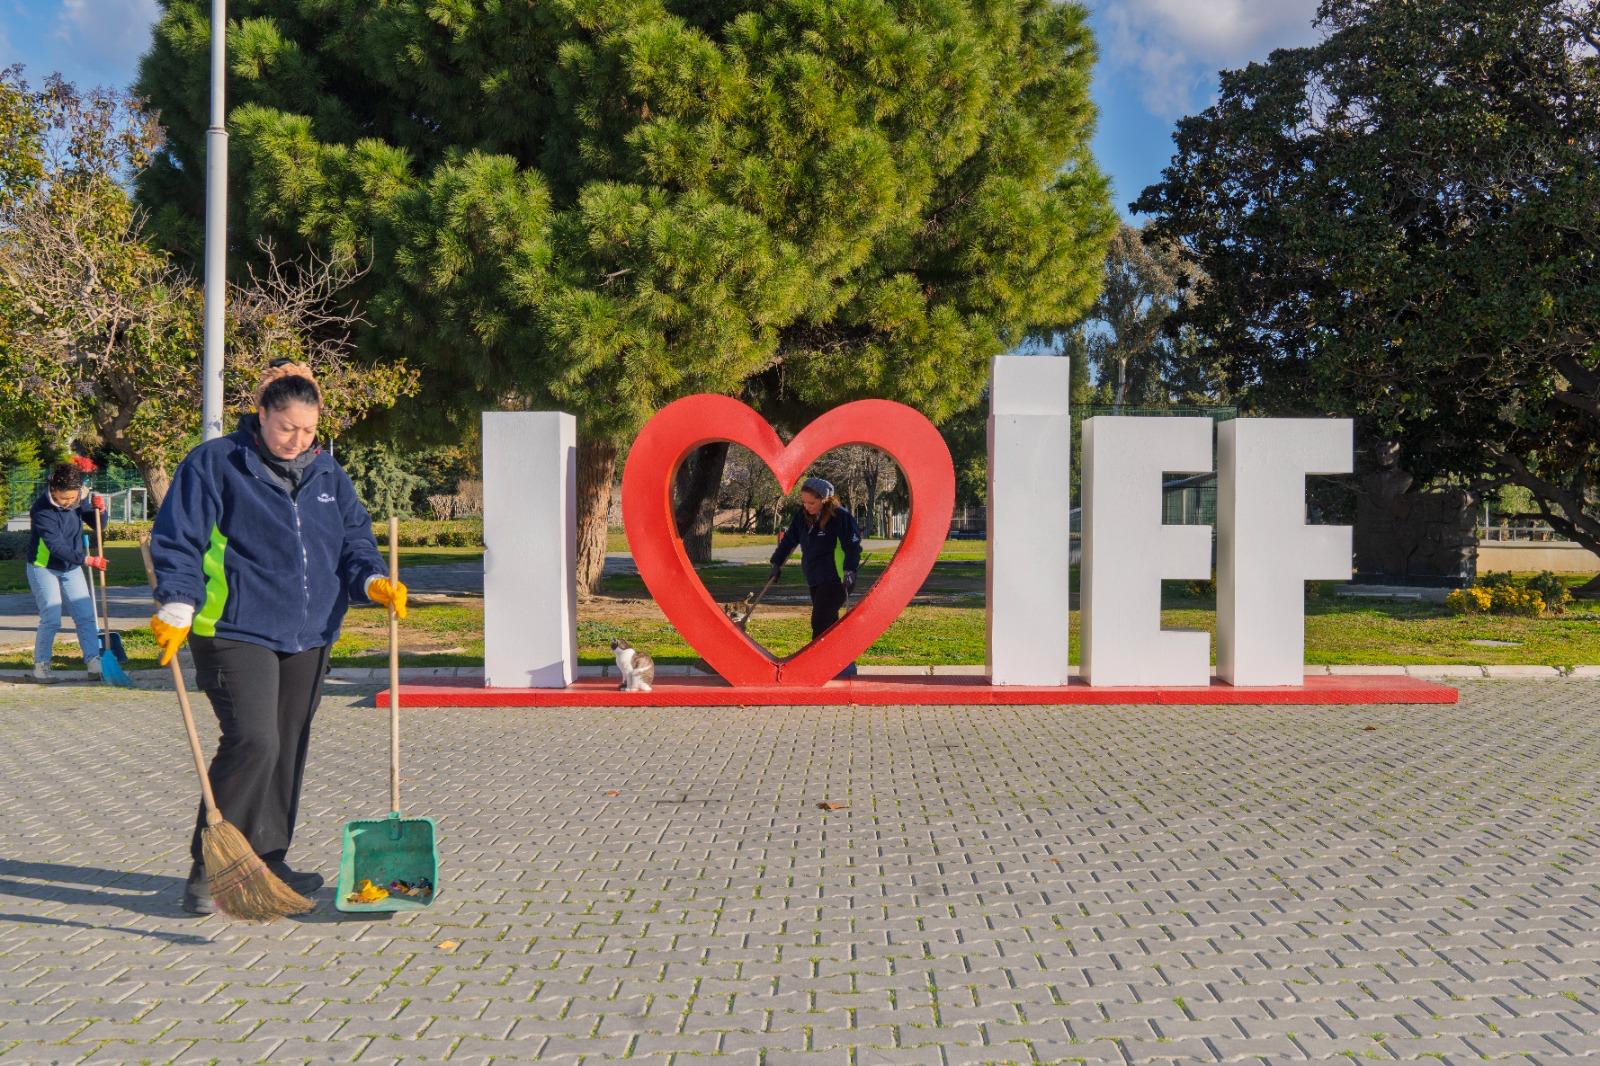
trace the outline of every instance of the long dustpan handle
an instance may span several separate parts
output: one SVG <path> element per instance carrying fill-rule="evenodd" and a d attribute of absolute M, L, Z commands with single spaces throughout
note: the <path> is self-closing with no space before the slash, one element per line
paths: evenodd
<path fill-rule="evenodd" d="M 204 755 L 197 732 L 178 655 L 174 653 L 170 666 L 172 675 L 206 810 L 208 826 L 215 826 L 222 821 L 214 796 L 205 763 Z M 153 593 L 157 585 L 149 543 L 149 533 L 140 536 L 140 551 L 146 573 Z"/>
<path fill-rule="evenodd" d="M 398 616 L 391 601 L 388 612 L 389 662 L 390 758 L 391 811 L 397 815 L 400 810 L 399 727 L 400 694 Z M 392 514 L 389 519 L 389 581 L 393 587 L 399 580 L 398 538 L 398 518 Z"/>

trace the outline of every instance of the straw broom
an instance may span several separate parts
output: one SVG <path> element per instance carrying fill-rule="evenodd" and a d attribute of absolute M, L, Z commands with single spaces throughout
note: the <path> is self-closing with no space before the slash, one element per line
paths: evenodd
<path fill-rule="evenodd" d="M 218 909 L 233 918 L 254 922 L 266 922 L 285 916 L 313 911 L 315 904 L 291 889 L 269 870 L 240 831 L 223 818 L 216 805 L 177 654 L 169 663 L 206 810 L 206 824 L 201 830 L 202 861 L 208 889 Z M 140 538 L 141 555 L 153 591 L 157 586 L 147 533 Z"/>

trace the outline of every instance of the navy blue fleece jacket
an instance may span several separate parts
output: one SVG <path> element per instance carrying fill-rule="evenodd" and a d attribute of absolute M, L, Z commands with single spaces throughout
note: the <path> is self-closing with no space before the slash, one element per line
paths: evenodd
<path fill-rule="evenodd" d="M 307 466 L 293 495 L 267 473 L 253 431 L 243 426 L 233 434 L 198 446 L 181 462 L 153 526 L 151 548 L 157 576 L 156 599 L 163 604 L 179 600 L 196 606 L 193 633 L 250 642 L 289 654 L 335 642 L 350 600 L 364 601 L 367 578 L 388 574 L 372 535 L 371 521 L 346 474 L 328 452 L 319 452 Z"/>
<path fill-rule="evenodd" d="M 86 496 L 82 502 L 71 508 L 60 508 L 53 503 L 47 488 L 30 508 L 30 539 L 26 558 L 30 565 L 40 566 L 58 572 L 65 572 L 83 565 L 86 557 L 83 540 L 84 526 L 94 522 L 94 510 L 91 497 Z"/>
<path fill-rule="evenodd" d="M 800 549 L 802 573 L 809 587 L 840 582 L 844 573 L 858 570 L 861 553 L 861 538 L 856 522 L 848 511 L 839 507 L 825 524 L 813 525 L 803 509 L 797 510 L 771 558 L 771 564 L 781 565 L 798 545 Z"/>

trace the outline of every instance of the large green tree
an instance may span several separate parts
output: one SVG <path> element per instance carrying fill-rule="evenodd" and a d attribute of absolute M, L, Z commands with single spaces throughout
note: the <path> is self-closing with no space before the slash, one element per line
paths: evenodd
<path fill-rule="evenodd" d="M 1070 321 L 1092 302 L 1113 220 L 1104 181 L 1090 157 L 1092 40 L 1081 5 L 1043 0 L 794 0 L 778 4 L 715 0 L 389 0 L 234 0 L 229 47 L 235 246 L 266 236 L 353 258 L 364 266 L 372 327 L 362 343 L 372 359 L 403 355 L 424 366 L 428 387 L 400 418 L 424 433 L 439 416 L 468 417 L 485 403 L 564 408 L 580 416 L 580 584 L 597 582 L 604 549 L 605 506 L 619 449 L 663 402 L 699 390 L 745 395 L 781 422 L 855 396 L 897 397 L 940 420 L 977 398 L 989 358 L 1019 341 L 1031 323 Z M 160 108 L 171 137 L 141 191 L 171 245 L 195 251 L 201 207 L 207 27 L 204 0 L 167 0 L 138 87 Z"/>
<path fill-rule="evenodd" d="M 1102 289 L 1085 322 L 1075 330 L 1098 387 L 1094 401 L 1121 407 L 1216 400 L 1223 391 L 1211 365 L 1196 353 L 1192 328 L 1169 328 L 1170 315 L 1197 288 L 1202 276 L 1181 247 L 1123 223 L 1108 248 Z"/>
<path fill-rule="evenodd" d="M 82 93 L 56 76 L 34 90 L 15 67 L 0 71 L 0 424 L 48 442 L 53 448 L 104 447 L 128 457 L 138 468 L 156 504 L 164 497 L 172 467 L 199 434 L 199 381 L 197 361 L 202 303 L 197 281 L 147 240 L 127 186 L 161 142 L 155 118 L 124 93 L 100 90 Z M 233 409 L 247 409 L 255 383 L 269 361 L 279 355 L 308 361 L 317 370 L 328 402 L 324 429 L 332 434 L 414 386 L 414 374 L 402 365 L 358 366 L 346 358 L 348 329 L 359 315 L 343 297 L 351 273 L 315 260 L 285 263 L 264 247 L 262 267 L 228 289 L 225 383 Z"/>
<path fill-rule="evenodd" d="M 1447 477 L 1485 489 L 1505 482 L 1526 487 L 1554 528 L 1600 551 L 1600 57 L 1600 5 L 1586 0 L 1324 0 L 1318 16 L 1327 34 L 1319 45 L 1275 52 L 1268 62 L 1224 74 L 1217 104 L 1179 123 L 1173 164 L 1134 206 L 1154 216 L 1153 234 L 1183 244 L 1206 274 L 1194 301 L 1178 313 L 1226 363 L 1233 384 L 1255 410 L 1356 415 L 1365 440 L 1399 442 L 1406 467 L 1423 480 Z"/>

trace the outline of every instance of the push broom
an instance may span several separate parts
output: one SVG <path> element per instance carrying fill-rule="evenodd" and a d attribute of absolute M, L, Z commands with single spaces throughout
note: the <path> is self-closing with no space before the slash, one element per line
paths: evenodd
<path fill-rule="evenodd" d="M 269 870 L 239 830 L 223 819 L 215 800 L 195 724 L 180 663 L 175 653 L 169 664 L 206 811 L 206 825 L 200 830 L 202 858 L 208 891 L 220 911 L 242 921 L 263 922 L 311 911 L 316 904 L 289 888 Z M 147 533 L 140 539 L 141 554 L 153 593 L 157 586 Z"/>

